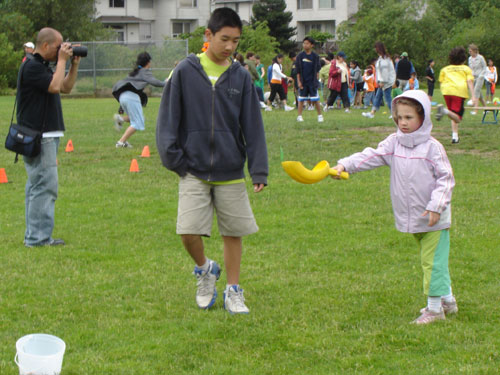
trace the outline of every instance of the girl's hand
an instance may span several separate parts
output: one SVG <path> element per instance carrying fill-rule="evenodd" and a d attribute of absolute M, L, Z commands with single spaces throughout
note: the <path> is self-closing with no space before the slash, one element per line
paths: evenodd
<path fill-rule="evenodd" d="M 336 166 L 332 168 L 338 171 L 338 174 L 334 176 L 335 175 L 329 175 L 334 179 L 340 179 L 340 176 L 341 172 L 345 171 L 345 167 L 343 165 L 339 164 L 336 165 Z"/>
<path fill-rule="evenodd" d="M 428 226 L 432 227 L 433 226 L 438 222 L 440 218 L 440 214 L 438 213 L 426 210 L 422 215 L 422 216 L 426 216 L 429 215 L 429 219 Z"/>

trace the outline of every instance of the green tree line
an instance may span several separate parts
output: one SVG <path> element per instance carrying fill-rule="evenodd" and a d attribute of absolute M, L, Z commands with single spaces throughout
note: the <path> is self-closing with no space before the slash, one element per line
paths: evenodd
<path fill-rule="evenodd" d="M 339 49 L 345 51 L 349 58 L 358 60 L 362 66 L 368 65 L 369 60 L 377 56 L 374 50 L 374 41 L 382 41 L 390 54 L 400 54 L 404 51 L 408 53 L 419 75 L 423 75 L 429 59 L 435 59 L 437 69 L 448 64 L 448 55 L 450 50 L 457 46 L 466 47 L 472 43 L 477 45 L 481 54 L 486 58 L 492 58 L 495 63 L 500 60 L 500 46 L 498 39 L 500 32 L 500 0 L 361 0 L 358 13 L 354 16 L 355 22 L 346 21 L 337 27 Z"/>

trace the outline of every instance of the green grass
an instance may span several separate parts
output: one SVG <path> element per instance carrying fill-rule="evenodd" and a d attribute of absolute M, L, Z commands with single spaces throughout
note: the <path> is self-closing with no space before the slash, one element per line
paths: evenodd
<path fill-rule="evenodd" d="M 13 165 L 13 153 L 0 149 L 0 168 L 5 168 L 10 183 L 0 185 L 0 374 L 18 374 L 14 360 L 16 340 L 27 333 L 45 332 L 61 337 L 68 344 L 63 365 L 63 375 L 119 374 L 497 374 L 500 363 L 498 253 L 500 238 L 500 172 L 499 125 L 482 125 L 479 116 L 466 115 L 460 130 L 461 143 L 452 146 L 449 120 L 435 123 L 434 135 L 444 144 L 455 172 L 450 264 L 453 284 L 460 310 L 458 315 L 440 323 L 420 328 L 410 324 L 426 301 L 421 290 L 421 272 L 417 247 L 411 235 L 399 233 L 394 227 L 389 194 L 389 170 L 385 168 L 352 176 L 348 181 L 325 180 L 313 185 L 299 185 L 284 173 L 280 165 L 280 145 L 287 160 L 301 160 L 309 169 L 322 158 L 334 163 L 338 158 L 378 143 L 395 129 L 382 108 L 373 120 L 363 118 L 358 109 L 349 114 L 336 110 L 326 113 L 324 124 L 317 124 L 314 112 L 304 112 L 305 123 L 295 122 L 296 112 L 263 112 L 267 136 L 270 167 L 269 185 L 261 194 L 248 193 L 261 231 L 245 239 L 241 281 L 251 314 L 247 316 L 230 316 L 223 310 L 220 296 L 212 311 L 199 311 L 194 300 L 195 280 L 191 273 L 193 265 L 175 233 L 178 177 L 162 167 L 155 147 L 155 122 L 160 99 L 152 98 L 146 110 L 146 131 L 132 136 L 133 150 L 118 150 L 113 146 L 118 137 L 110 121 L 118 106 L 114 99 L 64 99 L 63 106 L 67 130 L 58 154 L 60 187 L 56 210 L 55 236 L 67 240 L 66 247 L 28 249 L 23 246 L 25 169 L 22 161 Z M 222 243 L 215 228 L 212 238 L 206 241 L 207 255 L 222 263 Z M 13 97 L 0 97 L 0 127 L 6 132 L 12 109 Z M 152 157 L 138 160 L 141 173 L 128 173 L 131 158 L 137 158 L 145 144 L 150 146 Z M 64 145 L 71 138 L 76 151 L 65 154 Z M 224 272 L 218 285 L 221 290 L 226 281 Z"/>

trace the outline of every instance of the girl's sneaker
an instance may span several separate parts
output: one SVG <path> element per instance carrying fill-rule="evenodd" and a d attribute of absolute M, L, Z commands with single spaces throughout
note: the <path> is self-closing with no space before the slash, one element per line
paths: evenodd
<path fill-rule="evenodd" d="M 420 325 L 432 323 L 432 322 L 440 320 L 445 320 L 445 315 L 443 309 L 441 308 L 439 312 L 434 312 L 430 310 L 426 307 L 423 312 L 420 317 L 419 317 L 412 322 L 414 324 Z"/>
<path fill-rule="evenodd" d="M 453 296 L 453 301 L 451 302 L 446 302 L 443 298 L 441 301 L 443 311 L 445 315 L 454 314 L 458 312 L 458 307 L 456 301 L 456 300 Z M 420 311 L 421 314 L 425 313 L 426 307 L 422 308 Z"/>
<path fill-rule="evenodd" d="M 126 141 L 124 142 L 120 142 L 119 140 L 116 144 L 116 148 L 132 148 L 132 145 Z"/>

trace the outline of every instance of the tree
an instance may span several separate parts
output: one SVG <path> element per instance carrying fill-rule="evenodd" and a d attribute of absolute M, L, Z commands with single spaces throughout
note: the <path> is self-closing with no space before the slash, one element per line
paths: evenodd
<path fill-rule="evenodd" d="M 261 57 L 261 61 L 264 63 L 270 62 L 277 52 L 279 45 L 275 38 L 270 33 L 269 27 L 267 26 L 267 22 L 256 22 L 255 24 L 246 26 L 243 27 L 243 32 L 237 49 L 244 55 L 249 51 L 253 52 Z"/>
<path fill-rule="evenodd" d="M 26 16 L 30 21 L 32 25 L 32 30 L 25 30 L 28 34 L 33 35 L 43 27 L 51 27 L 60 31 L 64 39 L 68 39 L 74 41 L 95 40 L 100 39 L 109 35 L 109 33 L 100 22 L 95 21 L 95 15 L 94 0 L 32 0 L 28 1 L 22 0 L 5 0 L 0 3 L 0 13 L 3 14 L 15 13 Z"/>
<path fill-rule="evenodd" d="M 266 21 L 270 31 L 270 35 L 274 37 L 279 44 L 280 49 L 286 52 L 292 51 L 295 47 L 295 43 L 292 39 L 296 33 L 296 28 L 288 26 L 293 18 L 292 12 L 286 12 L 286 2 L 283 0 L 262 0 L 259 2 L 255 3 L 252 9 L 253 13 L 251 20 L 251 24 L 255 24 L 257 22 L 262 22 Z"/>
<path fill-rule="evenodd" d="M 22 51 L 15 51 L 12 45 L 9 41 L 7 35 L 4 33 L 0 33 L 0 92 L 4 92 L 7 87 L 15 87 L 17 80 L 17 70 L 21 61 L 23 53 Z"/>
<path fill-rule="evenodd" d="M 330 39 L 333 39 L 334 37 L 333 35 L 327 32 L 323 32 L 319 30 L 313 29 L 312 29 L 307 36 L 308 36 L 314 39 L 317 47 L 322 48 L 323 48 L 324 43 Z"/>

